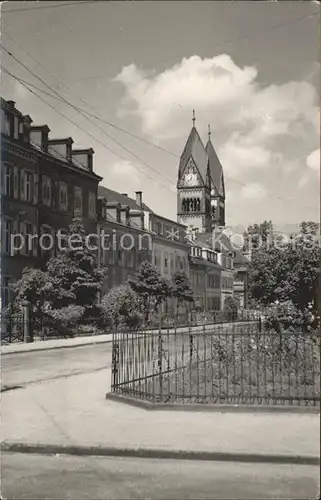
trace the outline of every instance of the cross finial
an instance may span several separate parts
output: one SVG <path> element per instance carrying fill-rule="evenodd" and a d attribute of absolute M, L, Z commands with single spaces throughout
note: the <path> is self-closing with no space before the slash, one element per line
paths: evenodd
<path fill-rule="evenodd" d="M 210 140 L 211 133 L 210 124 L 208 124 L 208 139 Z"/>
<path fill-rule="evenodd" d="M 192 117 L 193 124 L 193 128 L 195 125 L 195 111 L 193 108 L 193 119 Z"/>

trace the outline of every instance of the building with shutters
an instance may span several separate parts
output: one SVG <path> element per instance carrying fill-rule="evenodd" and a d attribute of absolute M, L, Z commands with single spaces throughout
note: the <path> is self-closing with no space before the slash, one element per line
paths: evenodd
<path fill-rule="evenodd" d="M 43 233 L 50 234 L 54 240 L 58 230 L 66 230 L 74 217 L 81 217 L 88 232 L 97 232 L 96 204 L 98 183 L 102 179 L 93 172 L 93 150 L 72 150 L 72 138 L 55 140 L 49 139 L 49 126 L 32 126 L 32 120 L 29 115 L 23 115 L 16 107 L 14 102 L 1 99 L 1 209 L 2 213 L 1 260 L 2 307 L 6 305 L 10 298 L 10 283 L 20 278 L 24 267 L 41 268 L 49 256 L 55 253 L 55 246 L 49 253 L 39 248 L 39 239 Z M 14 251 L 13 242 L 16 247 L 20 246 L 19 234 L 25 236 L 24 241 L 28 242 L 28 234 L 35 237 L 29 239 L 29 243 Z"/>

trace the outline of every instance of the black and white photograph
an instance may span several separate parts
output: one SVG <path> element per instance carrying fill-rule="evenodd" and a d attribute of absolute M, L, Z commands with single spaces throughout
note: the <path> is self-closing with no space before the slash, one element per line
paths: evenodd
<path fill-rule="evenodd" d="M 320 0 L 135 0 L 43 1 L 0 1 L 1 143 L 1 411 L 0 500 L 188 500 L 320 500 L 320 316 L 321 312 L 320 161 Z"/>

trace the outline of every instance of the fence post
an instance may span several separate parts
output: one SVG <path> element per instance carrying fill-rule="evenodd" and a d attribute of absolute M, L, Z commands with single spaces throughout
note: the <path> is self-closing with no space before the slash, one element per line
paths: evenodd
<path fill-rule="evenodd" d="M 119 345 L 117 331 L 112 333 L 112 382 L 112 386 L 111 388 L 114 393 L 118 384 L 118 380 L 119 360 Z"/>
<path fill-rule="evenodd" d="M 162 332 L 161 327 L 159 327 L 158 344 L 158 363 L 159 383 L 159 391 L 160 401 L 162 401 L 163 395 L 163 380 L 162 365 L 163 357 Z M 175 335 L 176 333 L 176 325 L 175 327 Z"/>
<path fill-rule="evenodd" d="M 30 312 L 29 305 L 25 305 L 23 308 L 23 318 L 24 338 L 24 343 L 27 343 L 30 339 L 30 322 L 29 320 L 30 316 Z"/>

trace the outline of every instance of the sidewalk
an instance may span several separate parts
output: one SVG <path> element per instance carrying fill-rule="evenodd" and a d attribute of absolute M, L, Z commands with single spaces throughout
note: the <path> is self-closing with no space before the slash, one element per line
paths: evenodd
<path fill-rule="evenodd" d="M 54 339 L 41 341 L 41 340 L 30 343 L 20 343 L 4 345 L 1 345 L 0 351 L 1 355 L 12 354 L 17 353 L 39 351 L 54 349 L 66 348 L 70 348 L 94 344 L 105 343 L 112 341 L 112 334 L 106 334 L 104 335 L 90 336 L 82 337 L 78 337 L 66 339 Z"/>
<path fill-rule="evenodd" d="M 99 372 L 46 382 L 7 392 L 2 394 L 2 450 L 6 449 L 44 453 L 73 453 L 86 455 L 116 455 L 166 458 L 170 457 L 257 462 L 304 463 L 317 464 L 319 455 L 320 418 L 318 414 L 252 413 L 231 413 L 156 411 L 152 412 L 105 399 L 105 395 L 110 389 L 110 368 Z"/>

